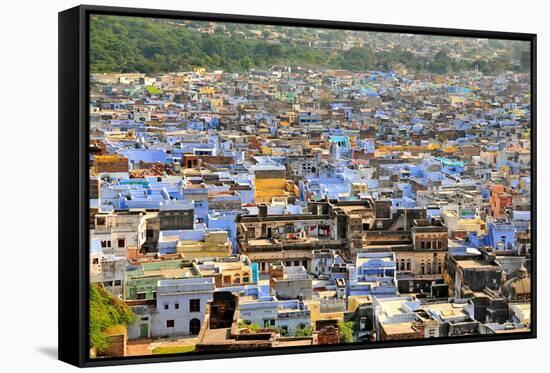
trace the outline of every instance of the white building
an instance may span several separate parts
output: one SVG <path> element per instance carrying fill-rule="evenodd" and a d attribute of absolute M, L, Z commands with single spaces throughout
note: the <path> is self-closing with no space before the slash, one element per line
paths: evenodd
<path fill-rule="evenodd" d="M 214 278 L 184 278 L 186 279 L 160 280 L 157 285 L 156 302 L 151 301 L 145 305 L 138 305 L 132 307 L 138 318 L 137 322 L 128 329 L 128 339 L 149 338 L 168 336 L 180 336 L 195 335 L 199 333 L 208 302 L 212 301 L 215 288 Z"/>
<path fill-rule="evenodd" d="M 311 269 L 311 273 L 317 276 L 328 276 L 332 273 L 332 268 L 336 265 L 345 265 L 345 261 L 336 250 L 312 250 Z"/>
<path fill-rule="evenodd" d="M 240 318 L 245 324 L 254 324 L 263 327 L 273 327 L 280 328 L 283 334 L 290 335 L 294 335 L 297 330 L 311 326 L 311 312 L 308 307 L 304 302 L 296 300 L 290 300 L 280 301 L 273 297 L 262 300 L 257 300 L 250 302 L 242 302 L 239 304 Z"/>
<path fill-rule="evenodd" d="M 97 214 L 95 217 L 95 228 L 91 232 L 92 239 L 100 240 L 101 248 L 104 254 L 114 254 L 112 255 L 127 257 L 127 248 L 132 247 L 141 248 L 146 239 L 146 225 L 145 212 L 142 210 L 132 210 L 106 214 Z"/>

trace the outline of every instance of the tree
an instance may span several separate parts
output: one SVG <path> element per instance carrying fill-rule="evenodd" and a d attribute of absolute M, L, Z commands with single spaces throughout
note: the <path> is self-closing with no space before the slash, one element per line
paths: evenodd
<path fill-rule="evenodd" d="M 248 322 L 246 321 L 240 320 L 238 324 L 238 327 L 242 329 L 246 328 L 253 332 L 257 332 L 260 328 L 261 329 L 260 325 L 253 323 Z"/>
<path fill-rule="evenodd" d="M 302 328 L 297 330 L 296 329 L 295 336 L 298 337 L 304 337 L 311 336 L 312 334 L 312 327 L 310 326 L 306 326 Z"/>
<path fill-rule="evenodd" d="M 447 53 L 443 49 L 435 54 L 433 61 L 430 65 L 430 72 L 441 74 L 447 73 L 449 69 L 451 62 L 451 61 Z"/>
<path fill-rule="evenodd" d="M 271 30 L 259 26 L 263 37 L 255 38 L 244 38 L 235 32 L 245 26 L 226 23 L 224 27 L 218 26 L 213 34 L 197 33 L 196 28 L 205 24 L 200 22 L 193 22 L 186 27 L 159 20 L 144 18 L 95 15 L 90 18 L 90 64 L 92 73 L 111 72 L 130 72 L 157 73 L 181 71 L 197 66 L 234 72 L 238 72 L 254 68 L 266 68 L 277 64 L 301 66 L 311 68 L 346 69 L 356 71 L 367 71 L 373 69 L 389 70 L 397 63 L 403 64 L 408 70 L 436 73 L 470 70 L 477 66 L 481 72 L 494 74 L 509 70 L 520 70 L 519 60 L 525 44 L 500 41 L 488 44 L 489 51 L 497 50 L 499 55 L 483 62 L 477 50 L 466 50 L 461 57 L 450 56 L 446 47 L 441 48 L 432 58 L 414 52 L 437 38 L 421 39 L 412 42 L 402 41 L 392 50 L 376 50 L 368 43 L 343 51 L 337 46 L 348 37 L 342 30 L 305 31 L 299 28 L 284 30 L 290 40 L 281 39 L 274 43 L 265 39 L 272 36 Z M 333 48 L 326 49 L 302 44 L 296 45 L 293 40 L 300 39 L 308 40 L 315 37 L 328 41 Z M 385 43 L 392 43 L 392 38 L 386 34 L 377 34 L 373 39 Z M 487 57 L 491 53 L 481 53 Z"/>
<path fill-rule="evenodd" d="M 131 325 L 136 321 L 136 317 L 131 309 L 121 300 L 112 296 L 101 287 L 95 284 L 91 284 L 89 294 L 89 313 L 90 321 L 89 330 L 90 346 L 98 351 L 102 351 L 109 347 L 109 342 L 105 330 L 111 327 L 121 325 Z"/>
<path fill-rule="evenodd" d="M 354 331 L 355 327 L 355 323 L 351 321 L 349 322 L 342 322 L 342 321 L 338 323 L 338 325 L 341 336 L 341 342 L 344 343 L 349 343 L 353 342 Z"/>

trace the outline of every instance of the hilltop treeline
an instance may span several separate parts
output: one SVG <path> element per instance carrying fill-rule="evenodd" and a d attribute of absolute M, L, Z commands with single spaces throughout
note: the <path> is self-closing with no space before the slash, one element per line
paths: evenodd
<path fill-rule="evenodd" d="M 424 57 L 409 51 L 395 48 L 391 51 L 375 52 L 368 47 L 355 47 L 344 52 L 331 49 L 321 49 L 308 46 L 294 46 L 284 42 L 276 44 L 267 41 L 250 38 L 246 39 L 240 36 L 231 36 L 218 32 L 207 34 L 197 32 L 177 24 L 164 21 L 142 18 L 107 16 L 92 16 L 90 26 L 90 60 L 92 73 L 107 72 L 131 72 L 154 73 L 181 71 L 187 71 L 195 67 L 204 67 L 210 70 L 219 69 L 230 72 L 244 71 L 253 68 L 266 68 L 277 64 L 288 65 L 296 65 L 313 68 L 330 68 L 360 71 L 380 69 L 387 70 L 399 63 L 413 71 L 435 73 L 457 72 L 476 68 L 487 74 L 494 74 L 509 70 L 518 70 L 519 66 L 510 62 L 510 58 L 498 57 L 470 61 L 450 57 L 447 51 L 441 50 L 432 57 Z M 338 36 L 338 31 L 333 32 Z"/>

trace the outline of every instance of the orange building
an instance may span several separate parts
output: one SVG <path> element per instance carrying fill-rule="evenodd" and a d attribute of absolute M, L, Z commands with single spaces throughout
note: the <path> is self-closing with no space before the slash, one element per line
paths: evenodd
<path fill-rule="evenodd" d="M 493 184 L 490 188 L 490 206 L 491 216 L 495 218 L 503 218 L 506 212 L 506 208 L 512 206 L 512 193 L 511 189 L 503 185 L 499 184 Z"/>
<path fill-rule="evenodd" d="M 94 164 L 93 169 L 93 175 L 99 175 L 103 173 L 121 173 L 128 172 L 129 170 L 128 158 L 118 154 L 113 154 L 111 155 L 98 155 L 94 156 L 93 160 Z"/>

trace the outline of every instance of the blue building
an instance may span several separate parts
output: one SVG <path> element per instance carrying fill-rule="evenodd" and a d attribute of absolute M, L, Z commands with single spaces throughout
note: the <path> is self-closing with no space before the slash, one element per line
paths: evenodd
<path fill-rule="evenodd" d="M 498 251 L 516 251 L 516 230 L 513 224 L 508 222 L 492 222 L 488 224 L 487 234 L 483 236 L 479 236 L 476 232 L 471 232 L 468 237 L 470 244 L 475 247 L 489 246 Z"/>
<path fill-rule="evenodd" d="M 368 295 L 380 297 L 392 297 L 398 295 L 397 287 L 395 254 L 392 252 L 365 252 L 357 254 L 356 266 L 348 266 L 349 276 L 349 280 L 346 286 L 346 296 L 352 296 Z"/>

